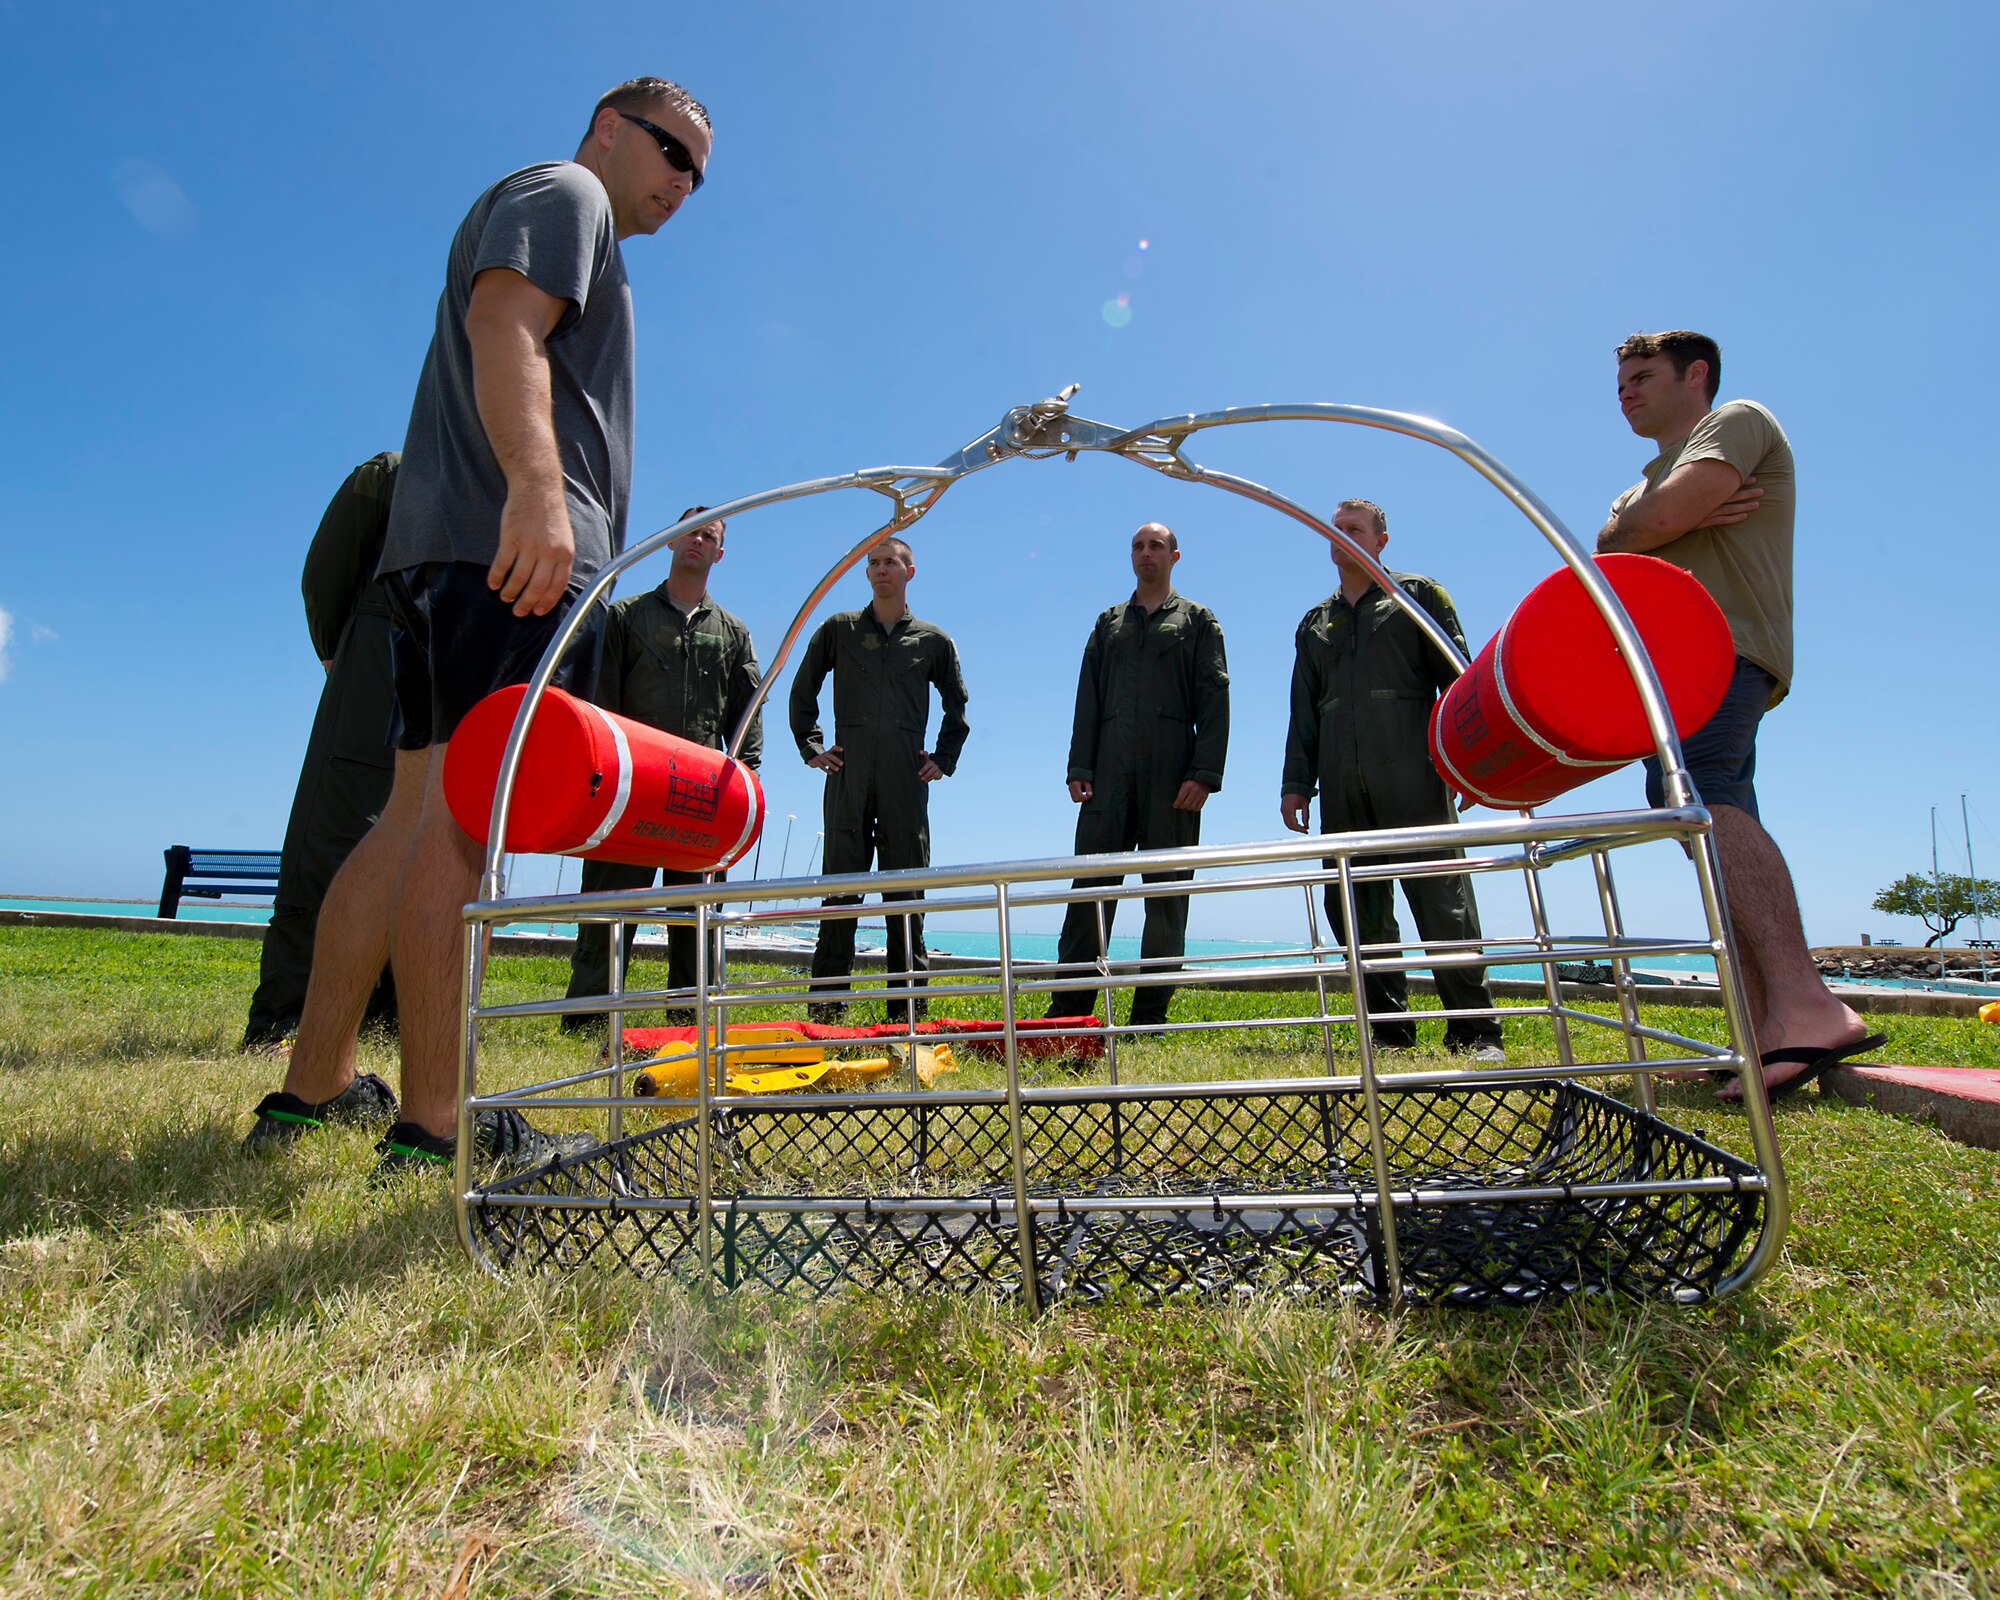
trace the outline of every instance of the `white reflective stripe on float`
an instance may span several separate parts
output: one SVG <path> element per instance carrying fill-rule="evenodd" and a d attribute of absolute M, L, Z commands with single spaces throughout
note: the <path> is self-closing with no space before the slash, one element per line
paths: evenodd
<path fill-rule="evenodd" d="M 633 760 L 627 740 L 616 720 L 607 715 L 598 707 L 579 701 L 579 705 L 597 717 L 612 737 L 619 765 L 616 789 L 609 811 L 601 824 L 584 843 L 568 853 L 585 854 L 602 843 L 620 822 L 631 795 L 633 776 Z"/>
<path fill-rule="evenodd" d="M 1508 720 L 1516 730 L 1563 766 L 1574 769 L 1591 769 L 1607 772 L 1628 764 L 1634 757 L 1623 760 L 1602 760 L 1573 756 L 1542 737 L 1516 705 L 1507 683 L 1505 665 L 1507 631 L 1513 621 L 1510 617 L 1508 625 L 1504 626 L 1492 657 L 1493 678 Z"/>
<path fill-rule="evenodd" d="M 1497 809 L 1518 809 L 1518 805 L 1497 799 L 1478 788 L 1465 777 L 1442 740 L 1432 742 L 1433 765 L 1442 764 L 1442 774 L 1447 784 L 1472 801 Z"/>
<path fill-rule="evenodd" d="M 1505 662 L 1507 638 L 1513 620 L 1511 616 L 1502 628 L 1493 650 L 1491 660 L 1493 679 L 1506 716 L 1515 730 L 1544 752 L 1559 761 L 1566 761 L 1564 752 L 1543 738 L 1528 722 L 1516 705 L 1506 680 Z"/>
<path fill-rule="evenodd" d="M 748 796 L 744 826 L 738 841 L 716 861 L 716 867 L 726 867 L 738 860 L 747 849 L 761 824 L 763 796 L 760 782 L 746 770 L 748 780 L 745 787 Z M 733 766 L 735 758 L 726 758 Z"/>

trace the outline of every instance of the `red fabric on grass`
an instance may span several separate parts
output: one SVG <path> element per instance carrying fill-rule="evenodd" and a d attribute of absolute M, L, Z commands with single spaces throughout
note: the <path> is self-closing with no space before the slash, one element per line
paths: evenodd
<path fill-rule="evenodd" d="M 1081 1017 L 1016 1019 L 1017 1053 L 1027 1059 L 1095 1059 L 1103 1055 L 1102 1020 L 1092 1015 Z M 784 1021 L 808 1041 L 829 1044 L 850 1043 L 907 1037 L 910 1031 L 904 1024 L 886 1023 L 861 1027 Z M 655 1053 L 670 1045 L 692 1045 L 696 1038 L 695 1027 L 685 1026 L 625 1029 L 624 1038 L 627 1050 Z M 956 1036 L 999 1028 L 998 1021 L 944 1018 L 917 1023 L 917 1036 Z M 996 1058 L 1004 1054 L 1004 1042 L 999 1039 L 965 1041 L 967 1053 Z M 771 1025 L 769 1018 L 762 1023 L 743 1023 L 747 1027 Z"/>

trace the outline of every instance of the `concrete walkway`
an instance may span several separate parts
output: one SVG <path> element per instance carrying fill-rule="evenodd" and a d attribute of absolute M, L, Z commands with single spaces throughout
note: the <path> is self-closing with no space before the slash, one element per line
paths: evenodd
<path fill-rule="evenodd" d="M 1820 1094 L 1834 1096 L 1848 1103 L 1934 1125 L 1942 1135 L 1975 1148 L 2000 1150 L 2000 1070 L 1892 1065 L 1844 1065 L 1830 1070 L 1819 1079 Z"/>

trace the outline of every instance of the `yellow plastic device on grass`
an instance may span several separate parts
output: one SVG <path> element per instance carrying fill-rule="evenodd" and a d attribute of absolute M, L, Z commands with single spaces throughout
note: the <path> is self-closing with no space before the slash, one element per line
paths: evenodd
<path fill-rule="evenodd" d="M 732 1064 L 778 1065 L 783 1064 L 810 1065 L 824 1060 L 824 1047 L 806 1038 L 801 1028 L 795 1023 L 734 1023 L 726 1031 Z M 667 1045 L 660 1053 L 661 1059 L 695 1055 L 695 1043 L 691 1041 Z M 718 1042 L 717 1032 L 712 1028 L 708 1036 L 711 1047 Z"/>
<path fill-rule="evenodd" d="M 758 1048 L 730 1053 L 725 1076 L 730 1093 L 750 1095 L 857 1088 L 888 1075 L 908 1063 L 910 1045 L 888 1043 L 888 1055 L 858 1059 L 828 1059 L 818 1044 L 775 1045 L 775 1038 L 798 1039 L 799 1035 L 776 1029 L 747 1027 L 729 1030 L 730 1044 L 752 1044 Z M 633 1078 L 632 1093 L 639 1098 L 692 1098 L 698 1093 L 700 1065 L 691 1043 L 662 1053 Z M 925 1042 L 915 1046 L 917 1076 L 923 1087 L 931 1087 L 943 1075 L 957 1070 L 957 1063 L 948 1044 Z M 754 1036 L 767 1033 L 774 1037 L 772 1045 Z"/>

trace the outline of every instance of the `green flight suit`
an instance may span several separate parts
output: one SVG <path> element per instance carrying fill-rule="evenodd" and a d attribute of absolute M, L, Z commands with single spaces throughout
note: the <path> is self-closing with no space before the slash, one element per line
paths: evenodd
<path fill-rule="evenodd" d="M 1427 730 L 1431 705 L 1456 674 L 1413 619 L 1375 585 L 1351 607 L 1338 592 L 1307 613 L 1298 626 L 1282 791 L 1287 795 L 1320 796 L 1323 833 L 1448 823 L 1455 819 L 1450 795 L 1428 757 Z M 1400 879 L 1422 940 L 1479 939 L 1481 929 L 1468 880 L 1456 876 Z M 1375 1042 L 1389 1048 L 1415 1045 L 1416 1025 L 1407 1019 L 1407 980 L 1402 973 L 1369 974 L 1364 984 Z M 1361 943 L 1395 945 L 1401 940 L 1389 882 L 1354 885 Z M 1394 573 L 1393 579 L 1465 651 L 1462 629 L 1446 589 L 1428 576 Z M 1485 1009 L 1492 1004 L 1480 969 L 1440 967 L 1433 976 L 1446 1009 Z M 1447 1023 L 1446 1047 L 1469 1051 L 1502 1040 L 1497 1021 L 1467 1018 Z M 1347 938 L 1338 885 L 1329 884 L 1325 903 L 1336 942 Z M 1410 861 L 1463 858 L 1456 849 L 1406 856 Z"/>
<path fill-rule="evenodd" d="M 1183 847 L 1199 843 L 1200 812 L 1174 809 L 1173 802 L 1185 780 L 1220 790 L 1228 741 L 1229 683 L 1222 629 L 1209 610 L 1173 592 L 1150 617 L 1135 597 L 1100 614 L 1085 647 L 1077 686 L 1067 778 L 1091 783 L 1094 793 L 1079 808 L 1075 838 L 1077 855 Z M 1101 905 L 1104 937 L 1109 938 L 1118 902 L 1073 902 L 1065 916 L 1057 950 L 1060 963 L 1095 963 L 1100 957 L 1098 916 Z M 1145 899 L 1142 958 L 1183 956 L 1189 898 L 1158 896 Z M 1158 983 L 1134 989 L 1130 1021 L 1139 1027 L 1164 1023 L 1174 986 Z M 1086 1015 L 1095 1012 L 1098 990 L 1094 986 L 1051 995 L 1049 1015 Z M 1143 873 L 1146 883 L 1191 879 L 1191 872 Z M 1117 876 L 1077 879 L 1077 888 L 1101 887 L 1123 881 Z"/>
<path fill-rule="evenodd" d="M 827 748 L 819 722 L 818 694 L 827 674 L 833 674 L 834 744 L 842 748 L 843 768 L 825 776 L 823 870 L 830 874 L 868 871 L 872 862 L 885 872 L 929 866 L 928 785 L 917 773 L 925 758 L 930 692 L 934 686 L 942 709 L 937 741 L 927 754 L 947 776 L 954 772 L 969 731 L 964 712 L 968 699 L 955 643 L 943 630 L 908 613 L 885 631 L 871 607 L 832 616 L 816 631 L 802 656 L 790 695 L 790 726 L 802 758 L 810 762 Z M 811 968 L 814 979 L 842 988 L 852 971 L 857 923 L 851 919 L 822 919 Z M 921 974 L 927 967 L 922 915 L 888 916 L 888 968 Z M 840 1011 L 837 1005 L 821 1004 L 815 1014 L 830 1018 Z M 860 896 L 839 896 L 824 904 L 858 904 Z M 922 899 L 908 893 L 885 896 L 885 900 Z"/>
<path fill-rule="evenodd" d="M 280 1041 L 296 1031 L 311 968 L 317 917 L 330 880 L 385 806 L 393 780 L 391 619 L 386 597 L 373 576 L 385 536 L 400 453 L 385 451 L 354 469 L 332 498 L 307 551 L 301 585 L 307 623 L 317 658 L 329 663 L 286 829 L 271 921 L 263 942 L 258 985 L 251 1001 L 242 1048 Z M 366 1022 L 395 1024 L 394 989 L 386 969 L 367 1007 Z"/>
<path fill-rule="evenodd" d="M 664 583 L 654 590 L 614 602 L 607 615 L 594 701 L 604 708 L 712 749 L 724 749 L 755 696 L 761 676 L 749 631 L 743 621 L 705 598 L 687 615 L 670 599 Z M 609 986 L 609 926 L 601 923 L 581 925 L 573 955 L 568 997 L 603 995 Z M 703 875 L 586 859 L 580 884 L 585 894 L 651 886 L 657 877 L 668 886 L 699 882 Z M 668 987 L 692 988 L 696 980 L 696 939 L 692 928 L 676 927 L 669 931 Z M 746 734 L 739 757 L 753 769 L 761 765 L 761 710 Z M 563 1028 L 570 1032 L 602 1022 L 602 1014 L 575 1014 L 563 1018 Z M 625 949 L 628 965 L 637 924 L 625 927 Z"/>

